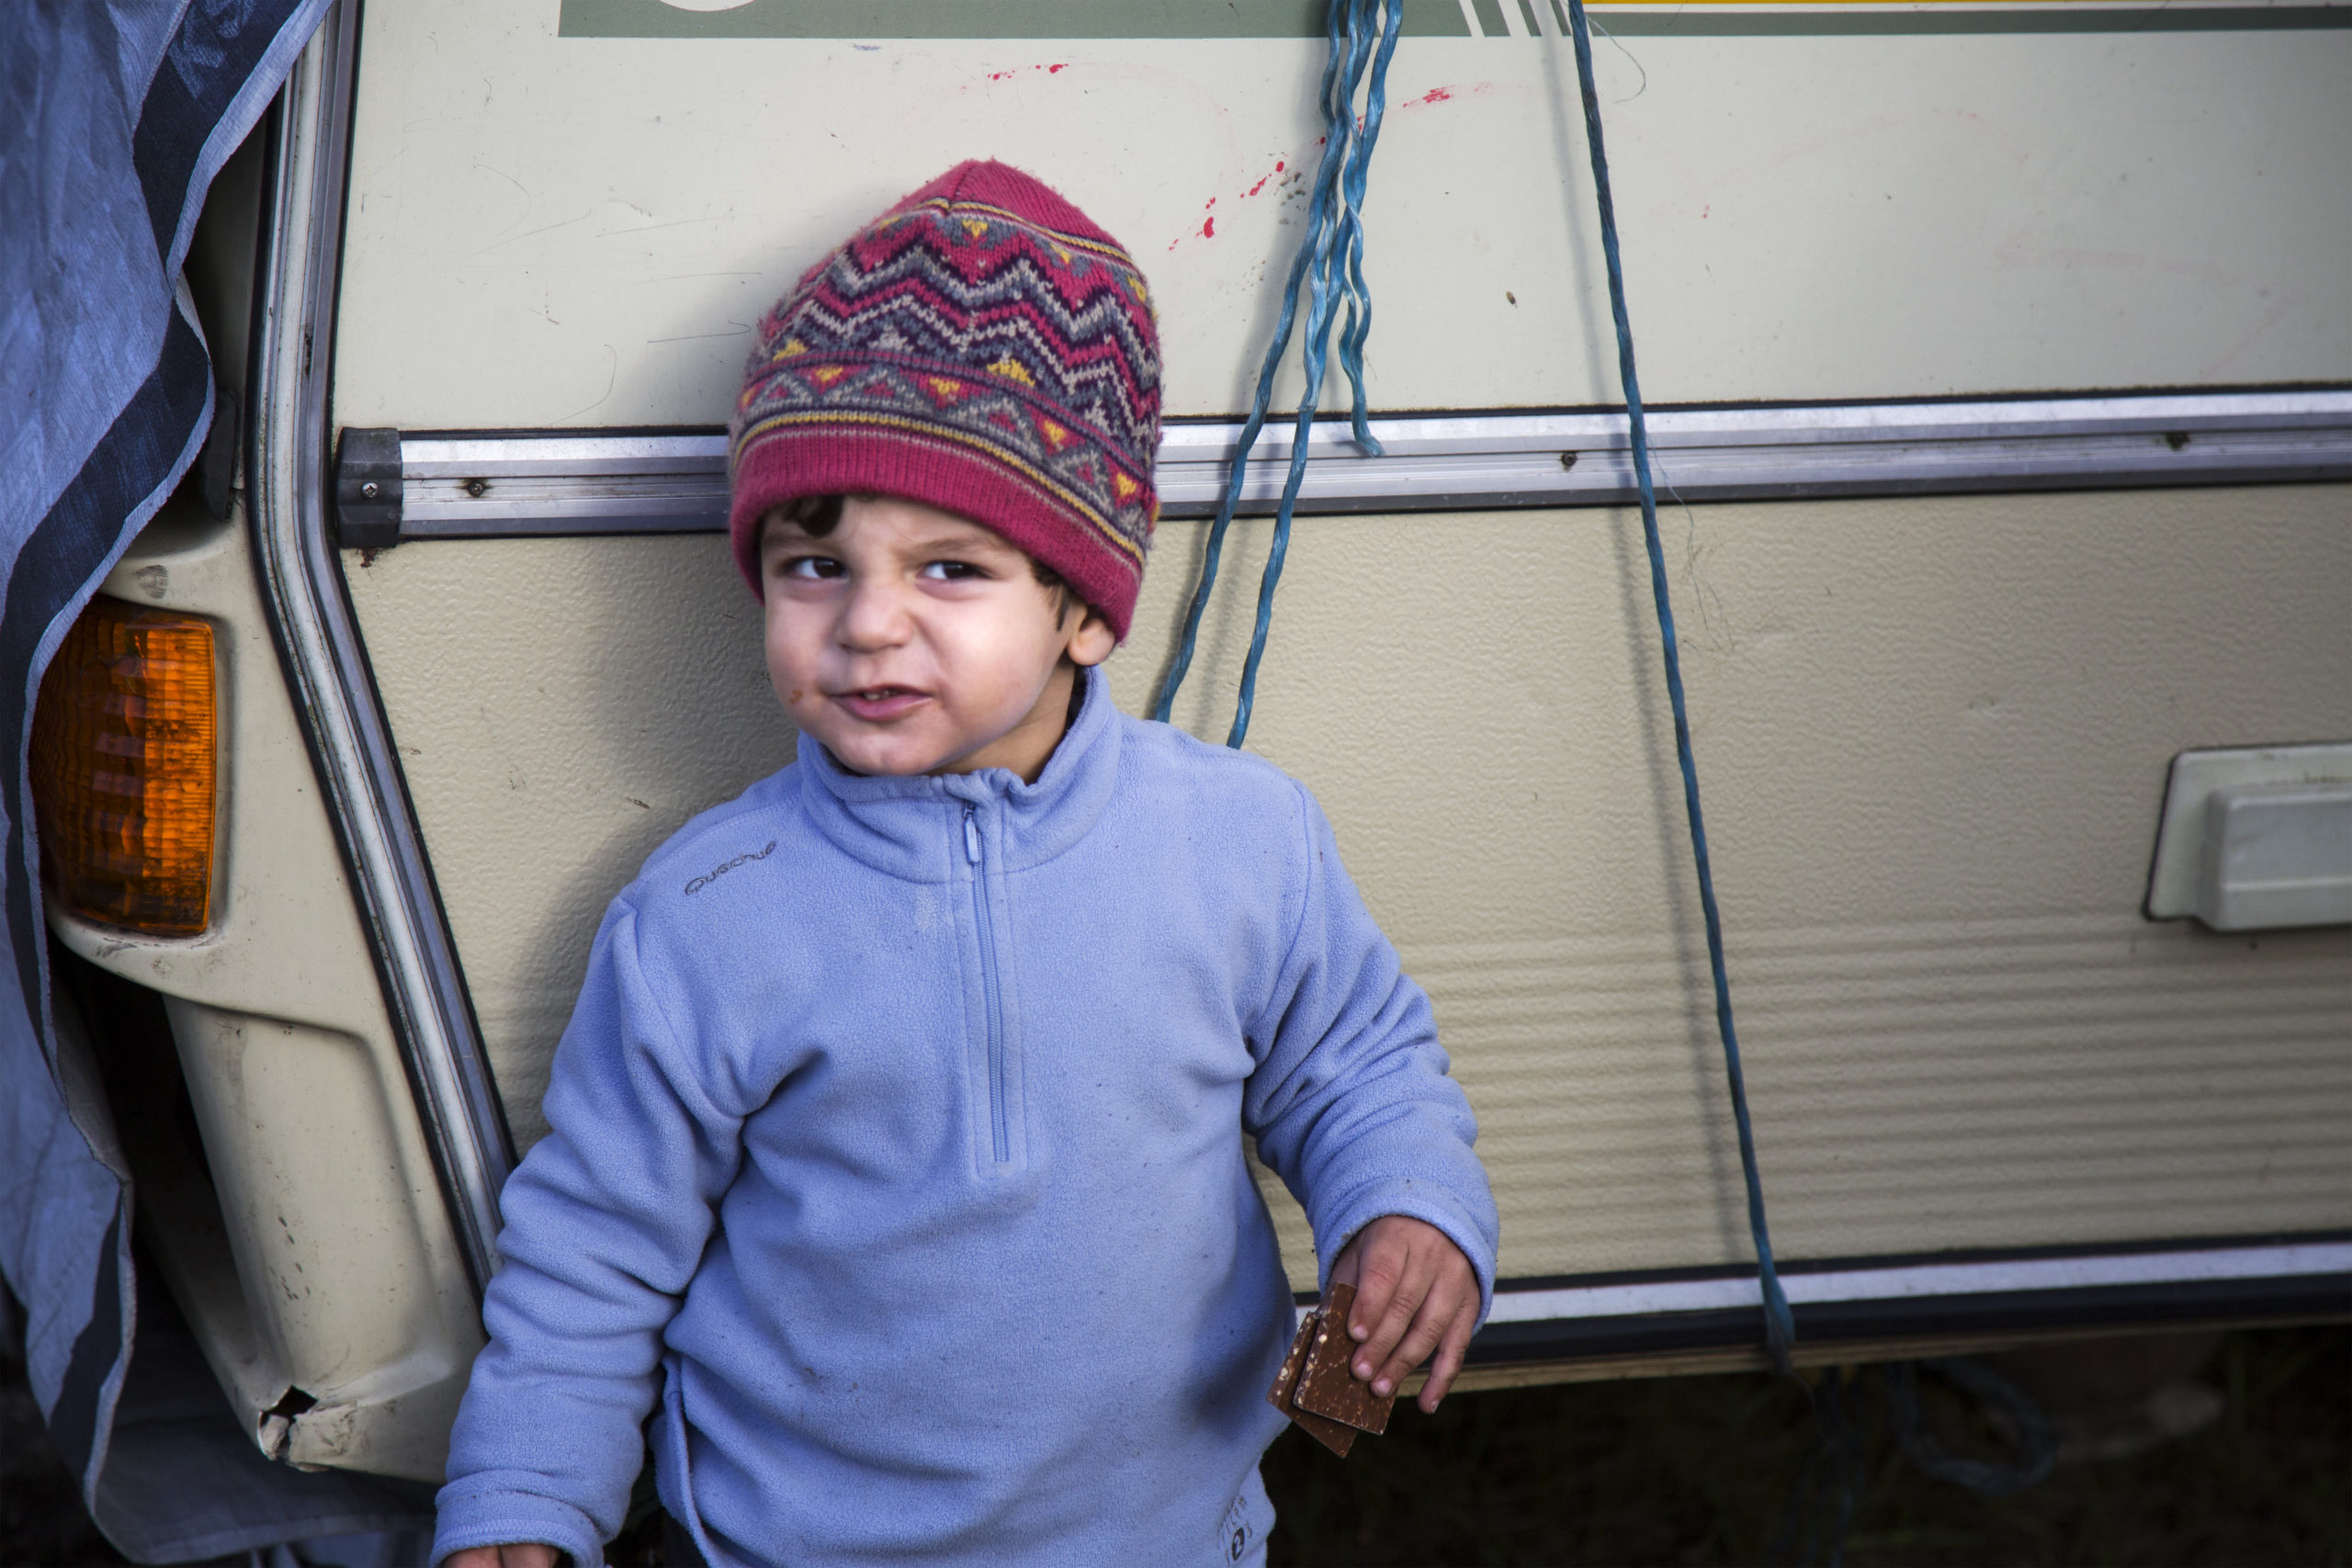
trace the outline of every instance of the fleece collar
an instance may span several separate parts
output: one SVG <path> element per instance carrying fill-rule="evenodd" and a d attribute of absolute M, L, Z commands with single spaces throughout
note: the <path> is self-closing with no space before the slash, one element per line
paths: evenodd
<path fill-rule="evenodd" d="M 1081 669 L 1082 696 L 1079 712 L 1034 785 L 1005 768 L 936 776 L 866 776 L 847 773 L 818 741 L 803 732 L 797 744 L 801 802 L 812 823 L 837 848 L 876 870 L 908 881 L 934 883 L 953 879 L 967 863 L 963 832 L 963 815 L 970 808 L 988 856 L 1002 870 L 1021 871 L 1052 859 L 1076 844 L 1100 820 L 1116 787 L 1122 729 L 1101 669 Z"/>

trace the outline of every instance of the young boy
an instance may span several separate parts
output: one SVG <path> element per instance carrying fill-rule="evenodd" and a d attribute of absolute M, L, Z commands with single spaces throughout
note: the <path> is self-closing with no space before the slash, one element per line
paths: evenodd
<path fill-rule="evenodd" d="M 1144 282 L 1127 254 L 1050 189 L 1003 164 L 967 163 L 905 199 L 810 273 L 763 323 L 733 425 L 733 548 L 764 605 L 767 663 L 800 739 L 797 762 L 684 827 L 609 907 L 544 1103 L 551 1129 L 505 1187 L 503 1264 L 483 1306 L 489 1333 L 455 1428 L 435 1555 L 465 1567 L 595 1562 L 620 1524 L 649 1432 L 675 1550 L 712 1564 L 832 1562 L 1209 1563 L 1260 1561 L 1272 1517 L 1255 1465 L 1283 1420 L 1265 1401 L 1295 1321 L 1272 1225 L 1243 1159 L 1243 1133 L 1307 1208 L 1329 1283 L 1356 1282 L 1354 1371 L 1383 1393 L 1434 1352 L 1423 1408 L 1441 1399 L 1490 1295 L 1498 1219 L 1425 999 L 1364 909 L 1308 792 L 1265 762 L 1115 712 L 1098 667 L 1127 632 L 1155 510 L 1159 346 Z"/>

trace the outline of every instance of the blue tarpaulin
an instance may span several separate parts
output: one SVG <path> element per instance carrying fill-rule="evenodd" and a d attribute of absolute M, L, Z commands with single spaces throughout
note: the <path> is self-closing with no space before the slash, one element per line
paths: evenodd
<path fill-rule="evenodd" d="M 135 1193 L 85 1043 L 53 1004 L 26 756 L 34 704 L 50 657 L 98 582 L 192 466 L 214 421 L 216 377 L 181 269 L 210 181 L 260 120 L 329 0 L 16 0 L 0 12 L 0 906 L 9 946 L 0 971 L 0 1271 L 23 1307 L 28 1374 L 56 1449 L 78 1476 L 94 1517 L 120 1550 L 141 1562 L 188 1561 L 300 1538 L 413 1529 L 429 1519 L 429 1493 L 413 1485 L 334 1474 L 305 1475 L 264 1459 L 230 1413 L 167 1293 L 135 1269 Z"/>

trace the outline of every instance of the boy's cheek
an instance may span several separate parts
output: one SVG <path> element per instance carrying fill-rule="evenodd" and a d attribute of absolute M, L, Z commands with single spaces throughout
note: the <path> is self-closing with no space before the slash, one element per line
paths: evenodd
<path fill-rule="evenodd" d="M 772 671 L 806 666 L 812 641 L 806 606 L 794 604 L 782 594 L 772 592 L 764 615 L 763 641 L 765 657 Z"/>
<path fill-rule="evenodd" d="M 773 687 L 778 699 L 787 711 L 796 710 L 805 704 L 815 688 L 814 673 L 801 652 L 784 642 L 772 629 L 767 642 L 766 661 Z"/>

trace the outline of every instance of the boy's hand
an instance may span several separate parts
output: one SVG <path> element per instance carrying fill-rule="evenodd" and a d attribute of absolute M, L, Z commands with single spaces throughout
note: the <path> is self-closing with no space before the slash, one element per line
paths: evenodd
<path fill-rule="evenodd" d="M 1424 1222 L 1399 1214 L 1373 1220 L 1351 1239 L 1333 1266 L 1330 1281 L 1354 1284 L 1357 1292 L 1347 1327 L 1359 1348 L 1351 1371 L 1383 1396 L 1392 1393 L 1403 1378 L 1434 1351 L 1437 1356 L 1417 1403 L 1425 1413 L 1433 1413 L 1460 1370 L 1480 1306 L 1479 1284 L 1466 1258 L 1442 1232 Z"/>
<path fill-rule="evenodd" d="M 554 1547 L 541 1543 L 511 1543 L 506 1545 L 476 1547 L 457 1551 L 445 1560 L 442 1568 L 554 1568 L 558 1554 Z"/>

